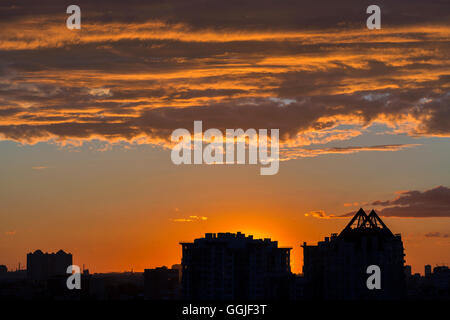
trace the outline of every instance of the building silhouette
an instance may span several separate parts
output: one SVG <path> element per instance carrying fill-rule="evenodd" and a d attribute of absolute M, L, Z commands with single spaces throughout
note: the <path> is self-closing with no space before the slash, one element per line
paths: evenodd
<path fill-rule="evenodd" d="M 182 278 L 183 298 L 195 300 L 238 300 L 277 299 L 288 298 L 292 276 L 290 269 L 290 248 L 279 248 L 277 242 L 269 239 L 256 239 L 239 232 L 235 234 L 231 233 L 205 234 L 204 238 L 195 239 L 193 243 L 182 243 Z"/>
<path fill-rule="evenodd" d="M 448 266 L 436 266 L 431 271 L 431 265 L 425 265 L 425 273 L 423 277 L 418 273 L 407 275 L 406 279 L 407 287 L 407 298 L 413 300 L 446 300 L 450 299 L 450 270 Z"/>
<path fill-rule="evenodd" d="M 279 248 L 277 242 L 270 239 L 254 239 L 241 233 L 208 233 L 192 242 L 182 242 L 182 262 L 169 268 L 163 267 L 137 272 L 90 273 L 83 268 L 81 279 L 81 290 L 69 290 L 66 285 L 68 265 L 72 265 L 72 255 L 61 250 L 56 253 L 44 253 L 40 250 L 27 254 L 27 269 L 11 271 L 4 265 L 0 265 L 0 299 L 45 300 L 166 300 L 183 299 L 187 301 L 207 300 L 211 301 L 230 300 L 238 301 L 259 300 L 269 301 L 278 300 L 360 300 L 369 299 L 392 300 L 406 299 L 413 300 L 450 300 L 450 270 L 448 266 L 425 266 L 425 275 L 412 274 L 411 266 L 404 266 L 404 250 L 400 234 L 395 236 L 373 210 L 367 215 L 361 208 L 340 234 L 334 234 L 315 245 L 302 244 L 304 257 L 303 274 L 292 274 L 290 268 L 290 248 Z M 373 265 L 380 266 L 381 289 L 369 289 L 366 284 L 371 274 L 367 274 L 367 267 Z"/>
<path fill-rule="evenodd" d="M 0 275 L 5 274 L 9 271 L 8 270 L 6 266 L 4 265 L 0 265 Z"/>
<path fill-rule="evenodd" d="M 433 273 L 429 275 L 432 282 L 432 286 L 436 289 L 436 295 L 442 295 L 440 296 L 450 297 L 450 270 L 448 266 L 438 266 L 433 268 Z"/>
<path fill-rule="evenodd" d="M 60 250 L 56 253 L 44 253 L 40 250 L 36 250 L 35 252 L 27 254 L 27 277 L 29 280 L 41 282 L 48 281 L 49 279 L 68 275 L 66 272 L 69 266 L 73 264 L 72 261 L 72 254 L 66 253 L 62 250 Z"/>
<path fill-rule="evenodd" d="M 404 250 L 401 235 L 394 235 L 373 210 L 367 215 L 361 208 L 340 234 L 332 234 L 331 238 L 327 237 L 315 246 L 303 244 L 304 263 L 303 270 L 305 281 L 305 296 L 312 299 L 339 300 L 372 299 L 401 299 L 405 297 L 405 283 Z M 366 273 L 369 265 L 376 265 L 380 267 L 381 273 L 381 289 L 375 289 L 369 290 L 366 284 L 367 278 L 371 275 Z"/>
<path fill-rule="evenodd" d="M 182 265 L 180 264 L 175 264 L 173 265 L 172 265 L 171 269 L 177 270 L 178 272 L 179 278 L 179 282 L 181 285 L 182 273 Z"/>
<path fill-rule="evenodd" d="M 412 273 L 412 268 L 410 267 L 412 266 L 406 265 L 404 270 L 406 271 L 404 272 L 406 277 L 406 278 L 411 277 Z"/>
<path fill-rule="evenodd" d="M 425 265 L 424 270 L 425 268 L 425 273 L 424 271 L 425 277 L 430 277 L 432 273 L 431 265 Z"/>
<path fill-rule="evenodd" d="M 180 292 L 180 274 L 179 269 L 174 268 L 170 269 L 164 266 L 153 269 L 144 269 L 144 285 L 145 299 L 150 300 L 174 300 L 179 298 Z"/>

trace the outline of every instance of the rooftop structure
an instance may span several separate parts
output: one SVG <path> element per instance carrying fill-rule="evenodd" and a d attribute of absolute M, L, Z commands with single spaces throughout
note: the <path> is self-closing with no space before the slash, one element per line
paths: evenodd
<path fill-rule="evenodd" d="M 373 209 L 368 216 L 361 208 L 339 234 L 334 234 L 314 246 L 305 243 L 302 245 L 304 252 L 304 261 L 303 272 L 305 276 L 305 289 L 306 295 L 312 298 L 335 300 L 372 299 L 401 299 L 404 295 L 405 285 L 404 252 L 402 240 L 400 235 L 394 235 L 379 217 Z M 369 265 L 375 265 L 380 267 L 381 275 L 381 289 L 369 290 L 366 284 L 367 278 L 371 275 L 366 272 Z"/>

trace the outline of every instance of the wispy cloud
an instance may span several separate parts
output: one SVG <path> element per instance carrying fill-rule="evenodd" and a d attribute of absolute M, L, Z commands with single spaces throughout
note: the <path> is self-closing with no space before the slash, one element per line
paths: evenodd
<path fill-rule="evenodd" d="M 208 218 L 204 216 L 190 216 L 187 218 L 182 218 L 170 219 L 171 221 L 176 222 L 191 222 L 206 221 Z"/>
<path fill-rule="evenodd" d="M 419 146 L 419 144 L 394 144 L 390 145 L 361 146 L 338 147 L 315 149 L 295 148 L 285 148 L 281 150 L 282 160 L 289 160 L 297 158 L 310 157 L 316 157 L 321 155 L 334 154 L 351 154 L 359 152 L 370 151 L 396 151 L 414 147 Z"/>
<path fill-rule="evenodd" d="M 432 238 L 448 238 L 450 237 L 450 233 L 431 232 L 425 234 L 425 237 Z"/>
<path fill-rule="evenodd" d="M 351 203 L 345 203 L 343 204 L 345 208 L 346 207 L 355 207 L 360 205 L 359 202 L 355 202 Z"/>
<path fill-rule="evenodd" d="M 32 169 L 35 170 L 43 170 L 48 168 L 45 166 L 33 166 Z"/>
<path fill-rule="evenodd" d="M 324 210 L 320 210 L 316 211 L 311 211 L 307 213 L 303 214 L 307 217 L 310 217 L 322 219 L 340 218 L 343 218 L 341 217 L 336 215 L 330 214 L 326 214 Z"/>

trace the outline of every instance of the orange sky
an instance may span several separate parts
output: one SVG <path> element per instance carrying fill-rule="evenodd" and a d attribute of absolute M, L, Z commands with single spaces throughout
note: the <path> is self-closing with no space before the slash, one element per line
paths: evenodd
<path fill-rule="evenodd" d="M 0 5 L 0 217 L 0 263 L 14 269 L 19 262 L 24 266 L 27 251 L 72 251 L 75 263 L 84 264 L 95 272 L 134 270 L 180 263 L 180 241 L 192 241 L 208 232 L 242 232 L 279 241 L 279 245 L 293 247 L 291 263 L 294 272 L 302 272 L 302 242 L 314 243 L 342 229 L 350 218 L 339 217 L 360 208 L 376 209 L 394 233 L 402 233 L 408 264 L 412 264 L 414 272 L 423 272 L 423 264 L 450 264 L 450 237 L 450 147 L 449 41 L 448 12 L 437 2 L 402 1 L 382 2 L 382 30 L 367 30 L 365 6 L 356 0 L 344 5 L 330 0 L 319 2 L 252 0 L 238 6 L 227 2 L 176 1 L 156 2 L 127 1 L 126 11 L 122 1 L 78 1 L 82 11 L 82 30 L 67 30 L 65 8 L 53 1 L 7 0 Z M 192 130 L 194 120 L 202 120 L 205 128 L 280 129 L 280 170 L 276 176 L 259 176 L 259 166 L 244 165 L 226 166 L 175 166 L 170 159 L 170 134 L 177 128 Z"/>

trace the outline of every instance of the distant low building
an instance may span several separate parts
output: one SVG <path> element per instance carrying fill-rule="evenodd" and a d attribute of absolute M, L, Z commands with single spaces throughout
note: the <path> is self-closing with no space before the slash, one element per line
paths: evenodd
<path fill-rule="evenodd" d="M 118 300 L 139 300 L 144 298 L 144 273 L 140 272 L 127 272 L 97 273 L 90 275 L 90 280 L 89 282 L 91 298 L 95 299 Z"/>
<path fill-rule="evenodd" d="M 450 270 L 448 266 L 436 266 L 431 271 L 431 265 L 425 265 L 425 275 L 422 277 L 419 273 L 407 277 L 407 298 L 414 300 L 448 300 L 450 297 Z"/>
<path fill-rule="evenodd" d="M 181 284 L 182 274 L 182 265 L 180 264 L 175 264 L 173 265 L 172 265 L 171 269 L 173 269 L 178 270 L 179 276 L 179 281 Z"/>
<path fill-rule="evenodd" d="M 169 269 L 164 266 L 153 269 L 145 269 L 144 274 L 144 285 L 145 299 L 150 300 L 172 300 L 180 298 L 180 281 L 179 270 L 175 268 Z"/>
<path fill-rule="evenodd" d="M 436 266 L 438 267 L 434 267 L 433 272 L 430 276 L 433 283 L 434 288 L 435 288 L 438 295 L 442 295 L 448 297 L 450 296 L 450 270 L 448 266 Z"/>
<path fill-rule="evenodd" d="M 35 252 L 27 254 L 27 279 L 34 281 L 46 281 L 50 279 L 55 277 L 66 276 L 66 272 L 68 267 L 73 264 L 72 261 L 72 254 L 66 253 L 62 250 L 60 250 L 56 253 L 44 253 L 40 250 L 36 250 Z"/>
<path fill-rule="evenodd" d="M 424 273 L 425 277 L 430 277 L 432 273 L 431 265 L 425 265 L 424 269 Z"/>
<path fill-rule="evenodd" d="M 195 300 L 246 300 L 277 299 L 288 298 L 291 290 L 292 278 L 290 267 L 290 248 L 279 248 L 277 242 L 269 239 L 255 239 L 239 232 L 235 234 L 231 233 L 205 234 L 204 238 L 195 239 L 193 243 L 182 243 L 182 280 L 183 298 Z"/>
<path fill-rule="evenodd" d="M 400 235 L 394 235 L 373 210 L 368 216 L 361 208 L 339 235 L 332 233 L 331 238 L 327 237 L 316 245 L 303 244 L 304 258 L 303 272 L 305 279 L 305 296 L 313 299 L 338 300 L 377 299 L 402 299 L 405 295 L 404 249 Z M 366 273 L 367 267 L 371 265 L 378 265 L 381 271 L 381 289 L 368 289 L 366 283 L 367 279 L 370 275 Z"/>
<path fill-rule="evenodd" d="M 406 278 L 411 277 L 412 273 L 412 267 L 410 265 L 406 265 L 404 271 L 405 269 L 405 274 Z"/>

